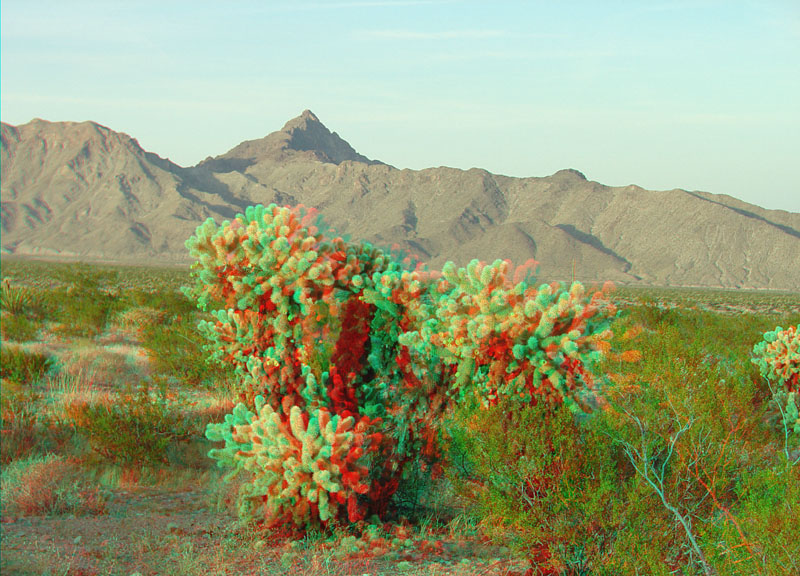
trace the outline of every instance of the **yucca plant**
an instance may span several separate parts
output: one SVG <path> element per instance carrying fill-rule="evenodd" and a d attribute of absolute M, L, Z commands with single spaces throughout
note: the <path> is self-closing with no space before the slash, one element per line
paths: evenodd
<path fill-rule="evenodd" d="M 27 290 L 23 288 L 12 286 L 7 278 L 2 284 L 2 288 L 0 292 L 0 308 L 14 314 L 21 314 L 31 302 L 30 296 Z"/>

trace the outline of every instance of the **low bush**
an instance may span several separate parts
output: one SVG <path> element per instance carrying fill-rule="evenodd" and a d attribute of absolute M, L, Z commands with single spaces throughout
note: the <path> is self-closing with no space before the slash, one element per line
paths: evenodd
<path fill-rule="evenodd" d="M 496 412 L 466 408 L 458 411 L 449 426 L 451 439 L 447 472 L 461 497 L 473 503 L 472 512 L 484 519 L 481 527 L 499 543 L 505 543 L 530 560 L 533 574 L 686 574 L 726 575 L 796 573 L 800 554 L 797 532 L 800 449 L 777 438 L 769 425 L 777 411 L 769 390 L 750 361 L 751 342 L 775 319 L 766 316 L 732 317 L 680 308 L 661 315 L 646 307 L 634 307 L 611 327 L 614 334 L 605 361 L 597 368 L 610 377 L 594 414 L 576 419 L 563 409 L 512 406 L 514 399 L 504 399 Z M 614 352 L 628 347 L 633 336 L 640 354 Z M 640 362 L 624 362 L 640 355 Z"/>
<path fill-rule="evenodd" d="M 0 323 L 0 334 L 3 341 L 26 342 L 35 340 L 38 333 L 42 326 L 41 322 L 31 319 L 23 315 L 19 315 L 3 313 Z"/>
<path fill-rule="evenodd" d="M 122 297 L 117 285 L 119 278 L 119 272 L 105 272 L 84 264 L 73 264 L 59 270 L 57 275 L 61 285 L 46 292 L 46 305 L 50 312 L 50 319 L 56 324 L 51 328 L 55 333 L 65 336 L 75 336 L 94 337 L 102 332 L 110 318 L 126 306 L 126 299 Z"/>
<path fill-rule="evenodd" d="M 160 324 L 166 319 L 167 313 L 165 310 L 156 309 L 151 307 L 141 306 L 124 310 L 116 314 L 113 319 L 114 324 L 128 330 L 133 330 L 140 332 L 154 324 Z"/>
<path fill-rule="evenodd" d="M 50 454 L 42 456 L 38 455 L 14 461 L 4 467 L 0 476 L 2 487 L 0 491 L 0 499 L 3 517 L 14 516 L 29 516 L 59 514 L 92 515 L 106 513 L 105 498 L 96 487 L 92 487 L 83 479 L 79 462 Z"/>
<path fill-rule="evenodd" d="M 624 453 L 624 464 L 633 474 L 626 491 L 617 497 L 626 503 L 619 516 L 629 528 L 620 534 L 611 563 L 612 573 L 629 574 L 635 571 L 681 570 L 689 574 L 771 574 L 761 551 L 766 550 L 768 535 L 747 529 L 745 520 L 751 512 L 741 490 L 754 472 L 772 470 L 781 463 L 772 432 L 763 425 L 768 396 L 748 358 L 754 332 L 770 319 L 751 316 L 752 327 L 739 331 L 743 318 L 727 318 L 721 315 L 709 321 L 708 313 L 680 310 L 669 323 L 653 324 L 635 308 L 631 315 L 643 323 L 644 333 L 638 344 L 644 360 L 630 371 L 634 379 L 606 389 L 607 408 L 598 415 L 598 424 L 616 449 Z M 781 514 L 780 506 L 762 501 L 764 515 Z M 797 544 L 789 548 L 800 554 Z M 603 369 L 615 369 L 607 363 Z"/>
<path fill-rule="evenodd" d="M 2 418 L 2 433 L 0 437 L 0 461 L 4 464 L 31 454 L 51 452 L 67 452 L 73 437 L 73 432 L 69 425 L 61 419 L 52 417 L 43 407 L 40 393 L 13 381 L 3 379 L 0 397 L 0 414 Z"/>
<path fill-rule="evenodd" d="M 47 354 L 29 351 L 23 348 L 9 346 L 5 345 L 0 350 L 0 377 L 6 380 L 14 381 L 23 384 L 29 385 L 39 380 L 48 370 L 52 364 L 52 360 Z"/>
<path fill-rule="evenodd" d="M 129 389 L 121 392 L 118 400 L 94 403 L 76 401 L 68 411 L 79 433 L 87 437 L 92 450 L 104 460 L 125 464 L 167 463 L 167 449 L 171 443 L 187 440 L 193 436 L 192 427 L 167 399 L 164 393 L 158 398 L 151 398 L 149 385 L 144 380 L 136 391 Z"/>
<path fill-rule="evenodd" d="M 157 289 L 132 289 L 126 292 L 125 297 L 129 305 L 133 309 L 148 309 L 175 315 L 185 316 L 193 314 L 196 309 L 191 300 L 187 299 L 178 289 L 166 285 Z"/>
<path fill-rule="evenodd" d="M 739 527 L 754 543 L 745 556 L 750 563 L 750 554 L 755 564 L 761 568 L 760 574 L 800 574 L 800 547 L 797 536 L 800 532 L 800 465 L 788 469 L 784 467 L 764 468 L 745 471 L 736 487 L 738 502 L 738 517 Z M 713 539 L 729 542 L 737 537 L 737 526 L 729 522 L 716 525 L 716 533 L 708 535 Z M 723 562 L 728 559 L 718 558 Z M 722 556 L 725 550 L 720 550 Z"/>
<path fill-rule="evenodd" d="M 173 315 L 162 322 L 145 324 L 141 332 L 141 342 L 149 357 L 151 367 L 154 372 L 174 379 L 181 384 L 194 387 L 213 387 L 222 381 L 234 379 L 234 371 L 232 367 L 209 360 L 208 355 L 204 348 L 204 343 L 198 335 L 193 314 L 185 317 Z"/>
<path fill-rule="evenodd" d="M 88 344 L 76 346 L 58 354 L 57 361 L 59 372 L 67 376 L 90 382 L 94 385 L 100 384 L 117 389 L 123 389 L 127 386 L 135 387 L 137 383 L 148 376 L 149 370 L 145 358 L 137 357 L 134 349 L 129 350 L 124 348 L 112 349 Z"/>
<path fill-rule="evenodd" d="M 620 514 L 624 505 L 618 497 L 628 479 L 619 475 L 620 454 L 592 424 L 592 419 L 581 424 L 564 404 L 554 408 L 542 402 L 530 406 L 508 397 L 486 411 L 473 407 L 459 410 L 449 428 L 456 432 L 451 441 L 450 456 L 453 461 L 449 470 L 459 494 L 468 498 L 482 518 L 482 527 L 498 544 L 507 545 L 523 557 L 527 557 L 538 574 L 594 574 L 612 553 L 616 535 L 622 528 Z"/>
<path fill-rule="evenodd" d="M 59 336 L 74 337 L 95 337 L 102 332 L 115 305 L 114 299 L 109 296 L 98 293 L 83 293 L 79 290 L 70 291 L 61 289 L 56 293 L 50 293 L 49 298 L 55 308 L 52 318 L 54 324 L 50 329 Z"/>

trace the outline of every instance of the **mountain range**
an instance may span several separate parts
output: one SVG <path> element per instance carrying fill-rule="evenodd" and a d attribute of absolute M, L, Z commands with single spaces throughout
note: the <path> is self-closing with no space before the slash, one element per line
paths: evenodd
<path fill-rule="evenodd" d="M 383 246 L 398 245 L 436 268 L 449 259 L 462 265 L 474 258 L 491 261 L 500 257 L 519 264 L 532 257 L 540 263 L 539 279 L 602 281 L 635 284 L 797 290 L 800 285 L 800 213 L 764 209 L 724 195 L 685 190 L 651 191 L 636 186 L 610 187 L 587 179 L 581 172 L 569 168 L 545 177 L 515 178 L 475 168 L 469 170 L 441 167 L 420 170 L 400 169 L 362 155 L 307 110 L 280 129 L 260 139 L 245 141 L 227 152 L 185 168 L 142 148 L 134 138 L 92 122 L 50 122 L 39 119 L 17 126 L 1 123 L 1 242 L 3 254 L 125 263 L 184 264 L 191 262 L 184 242 L 206 218 L 230 219 L 250 205 L 275 203 L 312 205 L 339 234 Z"/>

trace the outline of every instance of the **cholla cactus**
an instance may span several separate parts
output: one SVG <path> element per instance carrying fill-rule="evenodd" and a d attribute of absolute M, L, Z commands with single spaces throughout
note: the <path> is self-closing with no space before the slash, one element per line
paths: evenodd
<path fill-rule="evenodd" d="M 773 383 L 781 388 L 773 391 L 773 400 L 778 404 L 786 431 L 792 430 L 796 434 L 800 434 L 800 417 L 798 413 L 800 402 L 800 325 L 784 329 L 779 326 L 774 330 L 765 333 L 763 340 L 754 346 L 752 362 L 758 367 L 762 377 L 769 381 L 771 390 Z"/>
<path fill-rule="evenodd" d="M 784 329 L 779 326 L 774 330 L 765 333 L 762 341 L 754 345 L 752 362 L 758 366 L 760 372 L 763 377 L 772 382 L 783 385 L 788 392 L 800 392 L 800 325 Z"/>
<path fill-rule="evenodd" d="M 211 441 L 225 441 L 225 448 L 209 452 L 211 457 L 217 459 L 219 466 L 233 468 L 233 474 L 247 469 L 255 479 L 251 484 L 243 486 L 240 503 L 241 516 L 265 520 L 268 526 L 287 524 L 300 527 L 325 525 L 332 519 L 353 522 L 363 519 L 363 512 L 356 497 L 369 491 L 368 465 L 369 453 L 365 451 L 365 445 L 380 446 L 379 433 L 371 432 L 377 423 L 363 416 L 357 423 L 353 416 L 341 417 L 321 408 L 310 414 L 295 406 L 291 407 L 288 417 L 275 412 L 260 395 L 255 399 L 257 413 L 251 412 L 240 403 L 222 424 L 209 424 L 206 434 Z"/>
<path fill-rule="evenodd" d="M 602 357 L 604 344 L 611 335 L 608 327 L 617 310 L 605 298 L 605 292 L 598 292 L 587 299 L 584 287 L 576 282 L 567 290 L 557 283 L 535 287 L 521 274 L 526 268 L 517 271 L 515 283 L 510 280 L 510 263 L 499 260 L 488 266 L 474 260 L 465 268 L 458 269 L 451 263 L 446 264 L 434 290 L 438 297 L 435 305 L 418 319 L 419 330 L 404 333 L 400 341 L 426 357 L 433 356 L 457 367 L 455 385 L 461 396 L 468 391 L 477 393 L 485 404 L 495 404 L 499 395 L 515 395 L 530 401 L 539 398 L 554 403 L 567 401 L 572 408 L 589 411 L 595 382 L 591 374 L 592 365 Z"/>
<path fill-rule="evenodd" d="M 314 213 L 302 207 L 254 206 L 219 227 L 209 218 L 186 243 L 196 263 L 194 287 L 183 290 L 215 318 L 199 326 L 210 342 L 210 354 L 233 365 L 243 381 L 242 404 L 221 424 L 208 426 L 207 437 L 226 441 L 226 449 L 211 452 L 221 465 L 251 472 L 254 482 L 242 493 L 243 514 L 257 510 L 269 523 L 290 522 L 300 527 L 384 513 L 410 462 L 435 463 L 438 456 L 438 423 L 446 409 L 466 394 L 478 394 L 487 404 L 508 393 L 533 401 L 570 402 L 573 408 L 591 410 L 591 366 L 607 347 L 608 325 L 615 312 L 601 291 L 589 298 L 579 283 L 568 290 L 557 284 L 534 287 L 527 278 L 528 267 L 522 267 L 512 283 L 510 265 L 500 260 L 486 267 L 475 260 L 464 270 L 447 263 L 442 273 L 405 269 L 387 253 L 366 243 L 346 243 L 341 237 L 326 238 L 313 223 Z"/>
<path fill-rule="evenodd" d="M 232 222 L 224 222 L 219 229 L 210 218 L 187 243 L 190 253 L 199 259 L 196 287 L 185 291 L 204 310 L 213 305 L 217 321 L 202 323 L 200 328 L 214 344 L 212 352 L 218 359 L 231 362 L 242 372 L 247 386 L 251 388 L 250 400 L 262 393 L 272 406 L 303 406 L 318 399 L 303 397 L 308 380 L 302 366 L 316 366 L 321 345 L 334 342 L 342 323 L 354 319 L 346 314 L 368 316 L 370 311 L 357 303 L 360 288 L 373 272 L 386 269 L 390 259 L 368 245 L 351 245 L 338 238 L 328 241 L 311 226 L 311 213 L 300 207 L 293 210 L 272 205 L 252 207 Z M 350 341 L 339 344 L 336 353 L 352 358 L 358 353 L 347 353 Z M 319 368 L 313 375 L 317 383 L 327 378 Z M 356 337 L 353 344 L 364 341 L 363 336 Z M 349 308 L 342 303 L 349 300 L 353 301 Z"/>

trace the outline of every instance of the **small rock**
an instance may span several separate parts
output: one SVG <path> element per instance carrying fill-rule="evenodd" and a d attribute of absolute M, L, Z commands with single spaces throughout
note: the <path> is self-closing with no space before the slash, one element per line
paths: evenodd
<path fill-rule="evenodd" d="M 78 535 L 73 541 L 73 543 L 77 545 L 78 544 L 81 542 L 82 538 L 82 536 Z"/>

